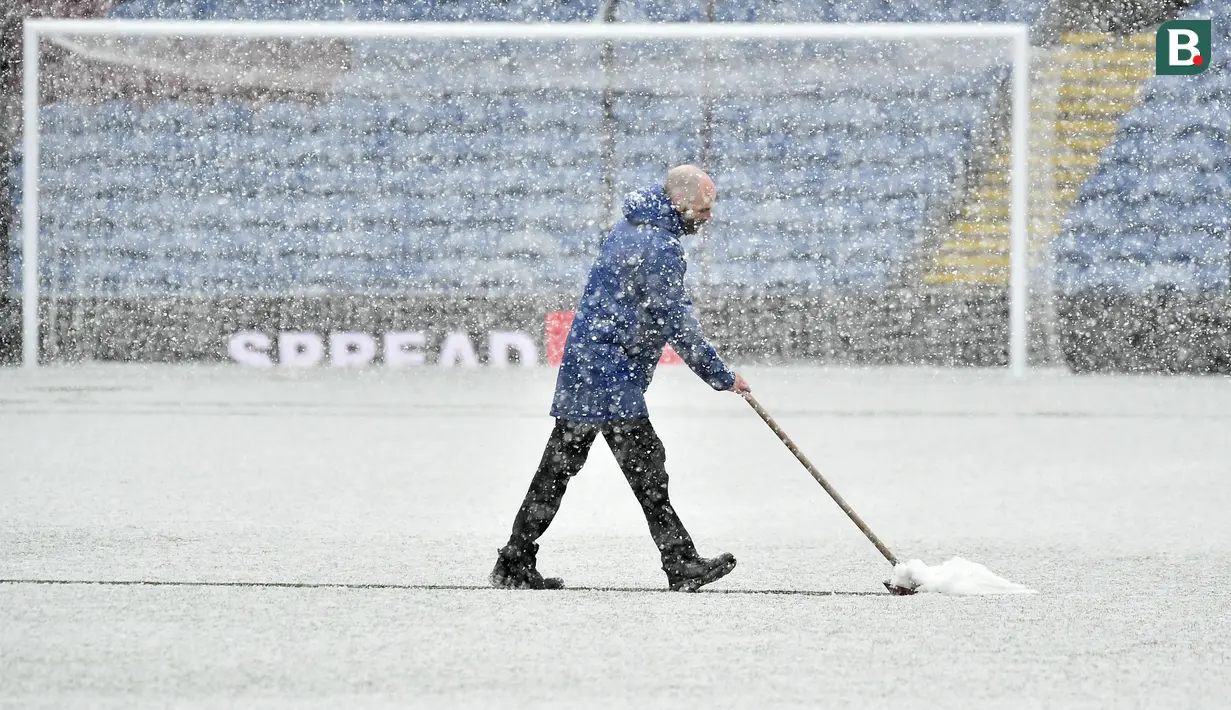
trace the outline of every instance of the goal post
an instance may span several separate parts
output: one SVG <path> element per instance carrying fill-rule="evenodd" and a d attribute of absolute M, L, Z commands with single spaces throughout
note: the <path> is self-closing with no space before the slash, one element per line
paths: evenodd
<path fill-rule="evenodd" d="M 390 40 L 452 42 L 520 42 L 557 41 L 583 44 L 609 42 L 666 42 L 674 44 L 815 41 L 1002 41 L 1010 58 L 1009 200 L 1008 369 L 1013 376 L 1021 376 L 1027 368 L 1029 279 L 1028 262 L 1028 234 L 1030 98 L 1030 43 L 1028 26 L 1021 24 L 854 23 L 850 24 L 778 23 L 541 23 L 433 22 L 201 21 L 28 19 L 24 26 L 22 221 L 21 242 L 22 350 L 25 367 L 37 367 L 40 361 L 40 41 L 50 38 L 215 38 L 227 40 L 289 39 Z"/>

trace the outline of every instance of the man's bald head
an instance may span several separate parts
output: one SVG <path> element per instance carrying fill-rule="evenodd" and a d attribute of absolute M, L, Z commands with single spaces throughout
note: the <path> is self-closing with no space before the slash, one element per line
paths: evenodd
<path fill-rule="evenodd" d="M 670 169 L 665 180 L 665 191 L 683 220 L 685 233 L 690 234 L 695 233 L 701 225 L 710 220 L 712 207 L 716 197 L 716 187 L 712 179 L 700 168 L 694 165 L 685 164 Z"/>

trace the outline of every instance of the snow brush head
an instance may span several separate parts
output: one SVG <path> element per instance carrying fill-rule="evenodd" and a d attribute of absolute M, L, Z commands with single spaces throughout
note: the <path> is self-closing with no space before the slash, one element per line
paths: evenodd
<path fill-rule="evenodd" d="M 884 581 L 884 585 L 891 595 L 902 596 L 912 595 L 916 593 L 916 589 L 910 587 L 900 586 L 893 584 L 889 581 Z"/>
<path fill-rule="evenodd" d="M 906 593 L 929 592 L 959 596 L 1001 594 L 1035 594 L 1034 590 L 1000 577 L 978 563 L 955 557 L 941 565 L 931 567 L 916 559 L 896 565 L 892 579 L 884 584 L 891 593 L 899 594 L 898 589 L 910 590 Z"/>

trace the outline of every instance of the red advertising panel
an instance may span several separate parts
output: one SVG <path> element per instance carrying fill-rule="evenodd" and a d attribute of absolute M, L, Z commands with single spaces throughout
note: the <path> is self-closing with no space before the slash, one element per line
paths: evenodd
<path fill-rule="evenodd" d="M 571 311 L 556 311 L 547 313 L 545 317 L 546 336 L 545 341 L 546 359 L 547 365 L 555 367 L 561 364 L 565 344 L 575 313 Z M 681 364 L 683 361 L 670 345 L 667 345 L 659 361 L 659 365 L 668 365 Z"/>

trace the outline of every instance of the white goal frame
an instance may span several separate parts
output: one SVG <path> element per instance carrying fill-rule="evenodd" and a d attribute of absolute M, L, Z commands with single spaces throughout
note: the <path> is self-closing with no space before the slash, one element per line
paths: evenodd
<path fill-rule="evenodd" d="M 1014 378 L 1022 376 L 1026 370 L 1028 277 L 1027 261 L 1028 159 L 1030 46 L 1028 25 L 1017 23 L 635 23 L 387 22 L 128 20 L 104 19 L 28 19 L 24 22 L 22 262 L 22 350 L 24 367 L 35 368 L 39 363 L 39 275 L 38 271 L 39 203 L 39 37 L 49 34 L 194 37 L 240 37 L 565 40 L 622 40 L 667 39 L 676 41 L 733 40 L 881 39 L 900 40 L 927 38 L 1011 40 L 1012 50 L 1010 254 L 1009 303 L 1009 371 Z"/>

